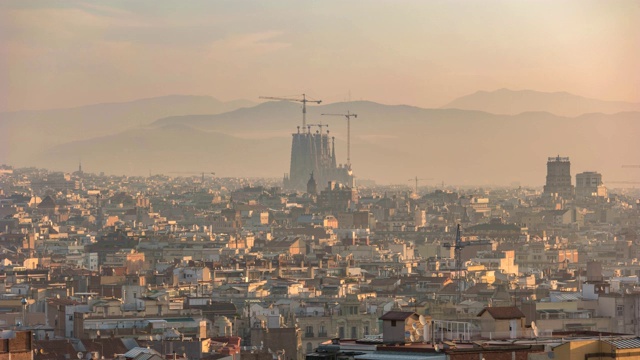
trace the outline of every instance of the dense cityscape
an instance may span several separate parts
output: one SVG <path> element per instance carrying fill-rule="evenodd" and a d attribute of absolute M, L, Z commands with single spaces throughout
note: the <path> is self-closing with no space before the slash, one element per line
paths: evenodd
<path fill-rule="evenodd" d="M 0 323 L 17 334 L 31 334 L 34 359 L 62 359 L 69 354 L 108 359 L 137 359 L 159 353 L 186 359 L 305 359 L 362 358 L 366 353 L 380 356 L 464 359 L 482 354 L 506 354 L 529 359 L 546 358 L 550 352 L 563 359 L 577 342 L 589 347 L 618 346 L 639 336 L 640 287 L 639 190 L 634 188 L 607 189 L 601 173 L 583 172 L 572 177 L 570 158 L 558 156 L 548 158 L 545 186 L 533 188 L 468 188 L 421 186 L 418 176 L 401 186 L 359 186 L 334 182 L 317 184 L 311 171 L 305 190 L 284 189 L 280 180 L 217 177 L 212 171 L 193 175 L 134 177 L 84 173 L 81 163 L 74 173 L 4 166 L 0 170 L 0 238 L 2 249 Z M 313 167 L 317 162 L 297 160 L 291 166 Z M 25 342 L 24 335 L 8 341 Z"/>
<path fill-rule="evenodd" d="M 338 1 L 0 0 L 0 360 L 640 360 L 640 0 L 464 0 Z"/>

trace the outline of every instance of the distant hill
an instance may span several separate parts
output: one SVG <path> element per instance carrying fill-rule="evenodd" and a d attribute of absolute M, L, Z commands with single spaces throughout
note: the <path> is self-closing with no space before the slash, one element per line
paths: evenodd
<path fill-rule="evenodd" d="M 541 92 L 529 90 L 517 90 L 502 89 L 490 92 L 481 91 L 458 98 L 442 107 L 446 109 L 458 109 L 483 111 L 498 114 L 516 115 L 524 112 L 541 111 L 552 113 L 557 115 L 573 117 L 588 113 L 601 113 L 610 114 L 631 111 L 640 111 L 640 103 L 635 103 L 616 101 L 603 101 L 575 95 L 565 92 Z"/>
<path fill-rule="evenodd" d="M 190 171 L 202 169 L 211 169 L 221 176 L 259 176 L 268 174 L 282 176 L 280 167 L 275 171 L 273 157 L 282 158 L 287 156 L 290 146 L 280 139 L 262 139 L 256 140 L 242 139 L 220 133 L 197 130 L 185 125 L 172 125 L 151 128 L 143 127 L 128 130 L 117 134 L 59 145 L 52 148 L 39 156 L 40 165 L 48 163 L 59 168 L 70 165 L 66 159 L 74 159 L 75 154 L 82 153 L 84 169 L 118 174 L 146 175 L 150 172 L 154 173 L 167 173 L 173 171 Z"/>
<path fill-rule="evenodd" d="M 394 106 L 362 101 L 308 107 L 308 122 L 328 124 L 331 136 L 335 136 L 338 161 L 344 163 L 346 156 L 346 122 L 343 118 L 320 116 L 321 113 L 340 113 L 348 110 L 359 115 L 352 122 L 352 162 L 356 176 L 384 182 L 406 183 L 413 176 L 434 177 L 433 184 L 443 181 L 456 184 L 509 184 L 513 182 L 542 185 L 544 181 L 547 157 L 559 155 L 572 157 L 572 174 L 590 170 L 600 171 L 606 180 L 627 180 L 631 175 L 620 164 L 639 162 L 640 146 L 636 135 L 640 133 L 640 113 L 591 114 L 573 118 L 564 117 L 545 112 L 529 112 L 516 115 L 499 115 L 476 111 L 452 109 L 425 109 L 401 105 Z M 75 168 L 78 154 L 82 154 L 83 167 L 89 171 L 104 171 L 108 173 L 145 175 L 149 172 L 189 171 L 201 168 L 212 169 L 221 176 L 253 176 L 280 177 L 289 170 L 291 134 L 301 122 L 301 108 L 299 104 L 284 102 L 270 102 L 215 115 L 191 115 L 167 117 L 145 126 L 130 129 L 114 134 L 58 145 L 13 165 L 31 165 L 70 170 Z"/>
<path fill-rule="evenodd" d="M 159 118 L 173 115 L 196 114 L 215 114 L 255 105 L 255 104 L 245 100 L 223 102 L 211 97 L 205 96 L 172 95 L 125 102 L 97 104 L 74 108 L 33 111 L 7 112 L 0 113 L 0 134 L 12 134 L 0 141 L 0 162 L 12 161 L 13 156 L 34 155 L 54 145 L 106 135 L 120 132 L 128 128 L 149 124 Z"/>

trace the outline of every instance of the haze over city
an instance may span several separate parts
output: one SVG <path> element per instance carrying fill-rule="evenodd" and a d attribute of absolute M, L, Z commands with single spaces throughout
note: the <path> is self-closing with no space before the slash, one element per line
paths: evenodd
<path fill-rule="evenodd" d="M 440 107 L 458 97 L 480 90 L 527 89 L 549 92 L 564 91 L 591 98 L 635 102 L 640 102 L 640 35 L 636 29 L 640 11 L 637 1 L 403 1 L 400 6 L 392 1 L 355 2 L 333 1 L 218 2 L 196 1 L 187 5 L 177 2 L 135 1 L 86 2 L 80 1 L 5 1 L 0 6 L 2 69 L 4 81 L 0 85 L 0 111 L 62 108 L 175 94 L 212 96 L 223 101 L 242 99 L 255 100 L 258 96 L 306 93 L 329 102 L 364 99 L 385 104 L 404 104 L 422 107 Z"/>
<path fill-rule="evenodd" d="M 581 170 L 604 170 L 610 179 L 630 180 L 620 164 L 637 162 L 637 112 L 640 108 L 640 35 L 634 28 L 640 12 L 637 2 L 568 1 L 474 2 L 441 1 L 375 2 L 306 2 L 290 1 L 242 3 L 193 2 L 188 5 L 171 2 L 5 2 L 0 5 L 2 70 L 5 80 L 0 86 L 0 130 L 4 130 L 0 161 L 21 166 L 46 164 L 69 172 L 82 157 L 88 170 L 135 175 L 191 169 L 202 162 L 226 175 L 279 177 L 288 170 L 289 135 L 301 121 L 291 107 L 250 112 L 242 109 L 259 105 L 261 96 L 284 97 L 304 93 L 339 112 L 360 110 L 361 116 L 353 125 L 353 161 L 358 177 L 387 183 L 403 181 L 408 174 L 428 173 L 440 182 L 463 184 L 540 184 L 543 166 L 533 167 L 533 161 L 561 152 L 572 156 Z M 181 145 L 159 158 L 165 136 L 180 138 L 217 138 L 239 149 L 239 158 L 223 163 L 208 155 L 225 150 L 213 144 L 201 145 L 202 151 L 186 151 Z M 338 143 L 338 162 L 345 163 L 346 132 L 342 120 L 318 117 L 327 108 L 308 106 L 311 123 L 327 122 Z M 181 130 L 156 126 L 164 116 L 216 114 L 207 125 L 180 120 Z M 480 125 L 486 114 L 408 110 L 392 106 L 407 105 L 426 109 L 451 108 L 496 113 Z M 540 113 L 545 111 L 562 118 L 594 113 L 581 127 L 577 122 Z M 548 137 L 529 131 L 527 127 L 549 126 Z M 618 140 L 594 154 L 592 143 L 606 143 L 614 138 Z M 520 159 L 507 173 L 500 163 L 515 161 L 510 154 Z M 275 156 L 265 159 L 256 158 L 259 147 Z M 17 135 L 28 132 L 32 143 L 27 144 Z M 219 125 L 226 120 L 239 124 L 233 129 Z M 524 127 L 501 125 L 503 121 L 519 123 Z M 383 112 L 378 104 L 392 105 Z M 379 173 L 380 164 L 390 171 Z M 75 110 L 39 111 L 68 108 Z"/>
<path fill-rule="evenodd" d="M 47 360 L 481 360 L 614 359 L 640 360 L 640 1 L 587 0 L 281 1 L 27 1 L 0 1 L 0 359 Z"/>

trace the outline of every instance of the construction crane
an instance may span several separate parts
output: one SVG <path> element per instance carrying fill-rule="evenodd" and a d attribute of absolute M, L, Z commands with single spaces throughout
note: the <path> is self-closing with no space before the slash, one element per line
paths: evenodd
<path fill-rule="evenodd" d="M 258 98 L 263 99 L 269 100 L 288 101 L 299 102 L 303 104 L 303 109 L 302 111 L 303 115 L 302 122 L 302 126 L 303 130 L 307 127 L 306 122 L 306 103 L 314 103 L 319 104 L 323 101 L 321 100 L 307 99 L 306 94 L 301 94 L 302 98 L 278 97 L 273 97 L 261 96 Z"/>
<path fill-rule="evenodd" d="M 414 192 L 417 196 L 418 190 L 418 183 L 419 181 L 423 181 L 434 180 L 431 178 L 417 178 L 417 176 L 414 176 L 416 177 L 412 179 L 408 179 L 408 181 L 415 181 L 415 187 Z"/>
<path fill-rule="evenodd" d="M 327 116 L 344 116 L 347 120 L 347 165 L 349 169 L 351 168 L 350 155 L 350 121 L 351 117 L 353 117 L 357 118 L 357 114 L 351 114 L 348 110 L 346 114 L 338 114 L 324 113 L 320 115 Z"/>
<path fill-rule="evenodd" d="M 458 303 L 462 302 L 461 301 L 462 283 L 462 276 L 461 276 L 463 264 L 462 261 L 462 251 L 465 247 L 473 245 L 489 245 L 493 243 L 491 241 L 483 240 L 479 240 L 471 242 L 463 242 L 461 238 L 461 225 L 457 223 L 456 238 L 454 244 L 448 243 L 441 245 L 446 248 L 454 248 L 455 264 L 456 272 L 458 276 Z"/>

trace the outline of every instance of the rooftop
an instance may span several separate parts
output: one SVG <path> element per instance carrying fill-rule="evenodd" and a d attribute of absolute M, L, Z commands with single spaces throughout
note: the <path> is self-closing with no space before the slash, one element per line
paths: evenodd
<path fill-rule="evenodd" d="M 494 319 L 498 320 L 511 319 L 515 319 L 524 318 L 525 316 L 520 309 L 514 306 L 508 307 L 486 307 L 476 316 L 480 317 L 487 311 Z"/>

